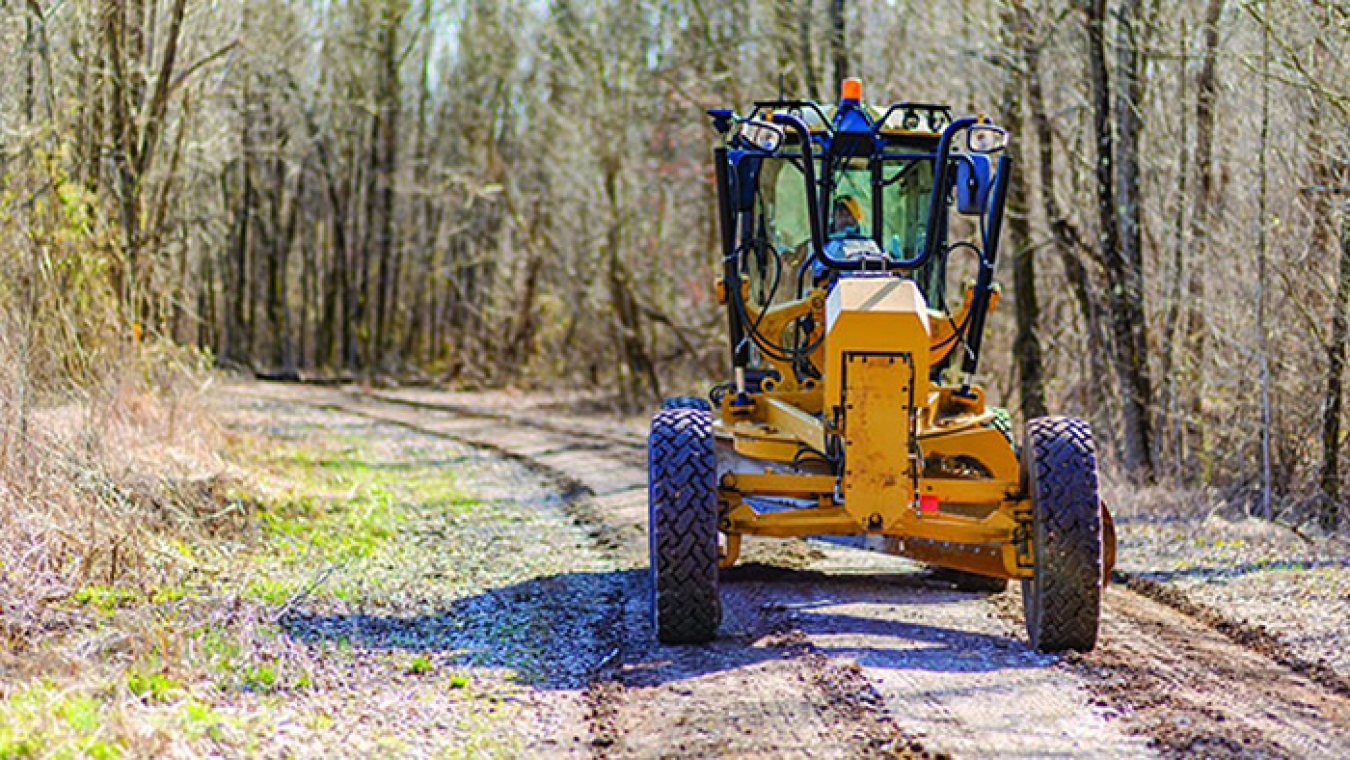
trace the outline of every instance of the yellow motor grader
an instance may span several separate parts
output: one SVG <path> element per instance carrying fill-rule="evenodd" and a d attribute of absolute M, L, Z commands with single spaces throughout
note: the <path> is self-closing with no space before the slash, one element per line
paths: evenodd
<path fill-rule="evenodd" d="M 1100 503 L 1091 428 L 1079 418 L 1047 417 L 1028 421 L 1018 447 L 1006 412 L 987 406 L 984 391 L 974 383 L 987 313 L 999 296 L 993 278 L 1010 171 L 1004 130 L 981 118 L 954 118 L 946 106 L 899 102 L 881 110 L 863 103 L 860 82 L 846 80 L 837 106 L 790 100 L 757 102 L 747 117 L 722 108 L 708 112 L 720 137 L 713 154 L 723 265 L 715 288 L 729 318 L 731 379 L 704 398 L 669 398 L 653 419 L 649 439 L 649 529 L 654 627 L 660 642 L 686 644 L 712 640 L 720 622 L 719 571 L 736 563 L 743 536 L 818 537 L 913 558 L 945 572 L 962 587 L 993 590 L 1021 580 L 1029 641 L 1041 651 L 1090 650 L 1096 643 L 1103 586 L 1115 553 L 1110 518 Z"/>

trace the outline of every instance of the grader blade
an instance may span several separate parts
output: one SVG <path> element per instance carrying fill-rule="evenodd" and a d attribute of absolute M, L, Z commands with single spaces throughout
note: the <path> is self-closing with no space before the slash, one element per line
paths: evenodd
<path fill-rule="evenodd" d="M 836 545 L 903 557 L 930 565 L 949 568 L 994 577 L 1004 577 L 1006 573 L 1001 544 L 957 544 L 926 539 L 907 538 L 887 535 L 855 535 L 851 536 L 816 536 L 812 538 Z"/>

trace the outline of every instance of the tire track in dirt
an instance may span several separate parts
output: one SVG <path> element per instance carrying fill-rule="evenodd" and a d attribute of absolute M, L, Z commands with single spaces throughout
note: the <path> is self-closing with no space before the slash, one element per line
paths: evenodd
<path fill-rule="evenodd" d="M 748 545 L 747 560 L 765 557 L 772 565 L 735 568 L 722 584 L 726 614 L 719 639 L 709 647 L 661 647 L 651 642 L 643 581 L 632 575 L 624 600 L 614 600 L 613 656 L 600 663 L 588 693 L 595 753 L 605 756 L 775 753 L 782 756 L 848 756 L 917 753 L 921 746 L 962 756 L 1135 756 L 1152 754 L 1226 756 L 1350 756 L 1350 701 L 1226 637 L 1212 620 L 1193 618 L 1125 589 L 1110 589 L 1101 645 L 1092 654 L 1054 659 L 1027 650 L 1020 629 L 1020 604 L 1011 593 L 984 598 L 927 581 L 900 559 L 832 549 L 801 551 L 802 544 L 773 544 L 778 550 Z M 645 447 L 641 435 L 614 431 L 593 420 L 547 419 L 440 403 L 427 392 L 373 394 L 286 388 L 287 393 L 486 448 L 518 461 L 558 484 L 598 543 L 636 569 L 645 563 Z"/>
<path fill-rule="evenodd" d="M 1142 742 L 1127 737 L 1106 721 L 1079 677 L 1048 667 L 1054 660 L 1026 650 L 1019 629 L 1001 619 L 983 598 L 931 585 L 908 562 L 885 556 L 825 548 L 812 557 L 765 556 L 774 566 L 739 567 L 726 574 L 722 588 L 725 616 L 719 639 L 707 648 L 665 648 L 654 645 L 645 603 L 646 588 L 634 589 L 626 683 L 643 709 L 618 710 L 618 720 L 627 726 L 628 751 L 635 754 L 745 754 L 761 752 L 823 756 L 874 754 L 883 747 L 909 746 L 895 739 L 899 724 L 925 735 L 925 746 L 966 756 L 1055 755 L 1122 757 L 1148 754 Z M 599 439 L 631 468 L 624 482 L 645 482 L 645 438 L 598 430 L 591 421 L 541 420 L 526 413 L 478 412 L 413 393 L 381 392 L 362 395 L 425 413 L 453 413 L 593 445 Z M 872 736 L 832 745 L 824 731 L 799 744 L 783 727 L 808 726 L 825 711 L 865 717 Z M 600 519 L 629 527 L 635 566 L 645 566 L 645 489 L 640 486 L 627 504 L 608 503 Z M 792 663 L 798 672 L 790 691 L 777 691 L 758 658 L 786 643 L 793 654 L 812 653 Z M 826 698 L 810 716 L 790 705 L 807 685 Z M 756 548 L 802 545 L 747 541 L 746 560 L 754 561 Z M 740 737 L 765 730 L 774 738 L 769 744 L 747 743 Z M 665 662 L 658 678 L 651 675 L 650 661 Z M 599 492 L 612 476 L 608 473 L 593 484 Z M 686 687 L 693 680 L 703 685 L 698 692 Z"/>
<path fill-rule="evenodd" d="M 1150 734 L 1164 751 L 1177 757 L 1350 757 L 1350 700 L 1255 648 L 1235 643 L 1226 629 L 1210 627 L 1168 605 L 1124 589 L 1108 589 L 1108 613 L 1103 621 L 1102 645 L 1090 653 L 1069 658 L 1071 665 L 1089 677 L 1096 694 L 1131 711 L 1133 721 Z"/>
<path fill-rule="evenodd" d="M 837 665 L 804 645 L 764 607 L 738 602 L 734 588 L 726 600 L 741 634 L 711 647 L 685 648 L 657 646 L 648 625 L 645 582 L 629 575 L 624 593 L 594 602 L 608 609 L 609 630 L 600 633 L 610 654 L 596 663 L 583 698 L 589 709 L 592 752 L 599 757 L 720 755 L 802 757 L 931 757 L 878 706 L 880 699 L 858 670 Z M 477 446 L 522 464 L 559 486 L 576 518 L 592 529 L 592 538 L 623 565 L 645 568 L 645 449 L 638 443 L 622 440 L 604 444 L 559 440 L 536 430 L 505 426 L 498 416 L 404 407 L 330 390 L 277 385 L 257 391 L 272 398 L 346 413 Z M 744 644 L 764 638 L 757 647 Z"/>
<path fill-rule="evenodd" d="M 1113 579 L 1135 593 L 1165 605 L 1191 618 L 1201 621 L 1239 645 L 1270 658 L 1325 688 L 1345 697 L 1350 697 L 1350 680 L 1338 673 L 1324 662 L 1311 661 L 1300 655 L 1290 646 L 1264 627 L 1231 619 L 1212 607 L 1191 600 L 1184 592 L 1159 582 L 1130 573 L 1118 570 L 1113 573 Z"/>

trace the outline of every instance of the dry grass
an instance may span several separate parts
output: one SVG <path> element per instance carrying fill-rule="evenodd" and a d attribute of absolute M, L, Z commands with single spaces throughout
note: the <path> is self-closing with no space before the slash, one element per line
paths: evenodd
<path fill-rule="evenodd" d="M 220 556 L 222 539 L 244 522 L 238 509 L 229 509 L 224 493 L 232 475 L 216 453 L 222 439 L 199 400 L 210 380 L 203 357 L 156 338 L 140 338 L 177 322 L 182 310 L 169 301 L 125 298 L 126 265 L 118 251 L 116 229 L 100 214 L 102 204 L 39 149 L 30 145 L 20 161 L 7 163 L 0 212 L 0 757 L 45 756 L 160 756 L 222 724 L 173 667 L 183 656 L 182 632 L 211 625 L 184 614 L 183 587 Z M 130 715 L 171 710 L 175 719 L 129 720 Z M 127 315 L 134 314 L 159 327 L 146 331 Z"/>
<path fill-rule="evenodd" d="M 18 353 L 10 331 L 0 330 L 0 648 L 11 666 L 46 637 L 78 625 L 89 607 L 112 607 L 153 594 L 193 565 L 190 549 L 209 534 L 236 525 L 238 516 L 223 504 L 227 466 L 215 453 L 219 435 L 196 401 L 209 381 L 196 360 L 182 351 L 134 345 L 122 346 L 86 386 L 37 379 L 24 371 L 33 365 Z"/>
<path fill-rule="evenodd" d="M 184 635 L 212 624 L 183 612 L 183 586 L 221 553 L 222 539 L 244 523 L 240 508 L 228 506 L 226 490 L 234 476 L 218 453 L 224 441 L 201 400 L 211 381 L 201 356 L 156 342 L 119 341 L 85 331 L 64 334 L 50 330 L 73 312 L 58 301 L 40 314 L 14 308 L 0 286 L 0 757 L 47 756 L 185 755 L 184 745 L 233 730 L 183 676 Z"/>
<path fill-rule="evenodd" d="M 245 519 L 226 492 L 235 475 L 218 453 L 224 441 L 201 399 L 212 381 L 199 355 L 157 343 L 81 341 L 81 353 L 62 362 L 62 351 L 29 319 L 20 319 L 0 298 L 0 756 L 115 756 L 126 749 L 139 756 L 171 755 L 206 734 L 231 730 L 181 676 L 185 633 L 211 625 L 183 612 L 183 587 L 207 565 L 216 563 Z"/>

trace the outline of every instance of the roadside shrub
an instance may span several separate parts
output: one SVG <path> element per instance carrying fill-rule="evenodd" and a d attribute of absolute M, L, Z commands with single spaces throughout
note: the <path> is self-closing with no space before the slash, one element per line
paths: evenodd
<path fill-rule="evenodd" d="M 214 455 L 217 435 L 196 400 L 209 380 L 206 357 L 157 338 L 126 315 L 118 284 L 124 274 L 110 228 L 101 218 L 94 198 L 38 156 L 18 175 L 5 178 L 0 217 L 0 650 L 21 651 L 47 632 L 67 627 L 98 605 L 82 605 L 78 600 L 142 598 L 192 564 L 191 538 L 198 533 L 228 527 L 231 517 L 223 505 L 225 464 Z"/>

